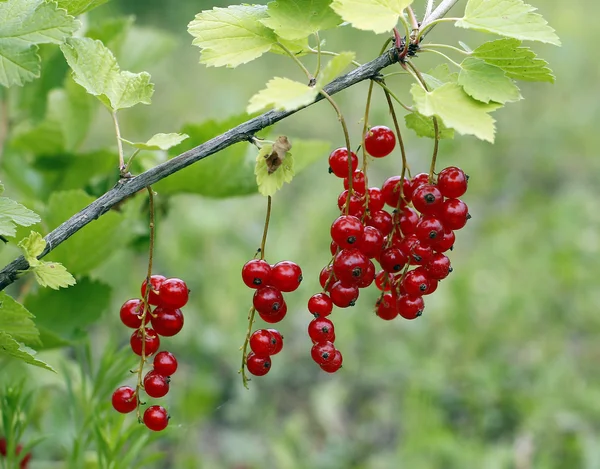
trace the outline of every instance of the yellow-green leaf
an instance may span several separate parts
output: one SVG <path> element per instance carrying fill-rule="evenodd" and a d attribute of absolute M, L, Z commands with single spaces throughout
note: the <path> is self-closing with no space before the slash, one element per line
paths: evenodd
<path fill-rule="evenodd" d="M 331 7 L 335 12 L 341 16 L 343 20 L 352 24 L 352 26 L 358 29 L 372 31 L 379 34 L 391 31 L 396 25 L 405 8 L 412 4 L 412 0 L 334 0 Z"/>

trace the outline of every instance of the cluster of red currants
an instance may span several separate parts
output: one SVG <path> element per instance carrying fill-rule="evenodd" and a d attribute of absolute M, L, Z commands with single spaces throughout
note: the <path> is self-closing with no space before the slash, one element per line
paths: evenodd
<path fill-rule="evenodd" d="M 131 336 L 130 343 L 132 351 L 141 358 L 140 371 L 147 358 L 157 352 L 160 346 L 160 336 L 168 337 L 176 335 L 183 328 L 184 318 L 180 309 L 187 303 L 189 292 L 186 282 L 177 278 L 166 278 L 161 275 L 153 275 L 150 279 L 151 287 L 148 293 L 146 308 L 144 299 L 131 299 L 125 302 L 120 310 L 121 321 L 128 327 L 136 329 Z M 143 377 L 143 387 L 147 395 L 152 398 L 164 397 L 169 391 L 170 376 L 174 374 L 178 365 L 175 356 L 167 351 L 161 351 L 155 355 L 152 369 Z M 136 390 L 129 386 L 121 386 L 113 393 L 112 400 L 113 407 L 119 412 L 124 413 L 132 412 L 138 407 L 139 397 L 139 384 Z M 168 425 L 169 416 L 164 406 L 154 405 L 146 409 L 143 416 L 144 423 L 150 430 L 161 431 Z M 147 281 L 143 281 L 141 289 L 142 298 L 146 298 Z M 153 328 L 145 327 L 150 322 Z"/>
<path fill-rule="evenodd" d="M 285 316 L 288 308 L 281 292 L 293 292 L 298 288 L 302 280 L 302 270 L 296 263 L 289 261 L 282 261 L 272 265 L 262 259 L 252 259 L 245 264 L 242 269 L 242 279 L 248 287 L 256 290 L 253 299 L 253 308 L 265 322 L 272 324 L 280 322 Z M 258 329 L 251 334 L 248 342 L 252 351 L 247 355 L 245 365 L 249 372 L 256 376 L 262 376 L 268 373 L 271 367 L 271 356 L 280 352 L 283 346 L 283 336 L 275 329 Z"/>
<path fill-rule="evenodd" d="M 28 464 L 32 457 L 32 453 L 27 453 L 20 461 L 19 465 L 19 469 L 26 469 L 29 467 Z M 0 440 L 0 455 L 6 458 L 7 454 L 7 441 L 3 436 Z M 21 454 L 23 447 L 21 444 L 18 444 L 15 450 L 15 454 L 18 456 Z M 2 464 L 0 461 L 0 467 Z"/>

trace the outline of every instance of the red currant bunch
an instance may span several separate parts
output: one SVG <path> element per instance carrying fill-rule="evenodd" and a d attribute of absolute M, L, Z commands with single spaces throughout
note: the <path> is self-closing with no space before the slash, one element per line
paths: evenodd
<path fill-rule="evenodd" d="M 19 465 L 19 469 L 27 469 L 30 461 L 32 457 L 32 453 L 27 453 L 20 461 Z M 7 440 L 3 436 L 0 440 L 0 456 L 7 457 Z M 17 456 L 21 454 L 23 447 L 21 444 L 18 444 L 15 449 L 15 453 Z"/>

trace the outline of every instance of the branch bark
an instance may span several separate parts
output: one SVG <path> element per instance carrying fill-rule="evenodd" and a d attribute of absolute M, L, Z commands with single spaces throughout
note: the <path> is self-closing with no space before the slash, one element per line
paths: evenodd
<path fill-rule="evenodd" d="M 184 168 L 239 142 L 250 141 L 256 132 L 270 126 L 323 99 L 323 95 L 318 95 L 313 103 L 293 111 L 269 111 L 238 126 L 133 178 L 121 179 L 114 187 L 52 231 L 45 238 L 47 244 L 45 249 L 38 258 L 42 258 L 93 220 L 97 219 L 126 198 Z M 382 69 L 399 61 L 396 49 L 391 49 L 379 57 L 338 78 L 325 87 L 324 91 L 331 96 L 360 82 L 377 76 Z M 16 280 L 19 272 L 28 269 L 29 265 L 22 255 L 0 270 L 0 292 Z"/>

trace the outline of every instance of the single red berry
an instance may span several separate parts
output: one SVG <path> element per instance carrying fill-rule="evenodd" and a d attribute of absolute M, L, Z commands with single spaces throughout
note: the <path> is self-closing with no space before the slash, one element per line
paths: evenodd
<path fill-rule="evenodd" d="M 439 217 L 446 228 L 452 230 L 462 229 L 470 218 L 467 205 L 459 199 L 446 199 L 442 205 L 438 213 Z"/>
<path fill-rule="evenodd" d="M 143 311 L 143 301 L 139 299 L 130 299 L 124 303 L 120 309 L 120 318 L 124 325 L 128 327 L 136 329 L 140 327 L 142 322 L 141 318 Z M 150 320 L 151 315 L 147 312 L 145 320 L 146 325 Z"/>
<path fill-rule="evenodd" d="M 437 279 L 432 279 L 434 278 L 429 277 L 429 286 L 427 290 L 422 294 L 425 295 L 429 295 L 433 293 L 437 290 L 439 282 Z"/>
<path fill-rule="evenodd" d="M 320 317 L 324 317 L 330 315 L 332 311 L 333 307 L 333 303 L 331 299 L 327 294 L 323 293 L 317 293 L 311 297 L 308 301 L 308 308 L 309 312 L 316 316 Z"/>
<path fill-rule="evenodd" d="M 353 247 L 356 247 L 362 238 L 364 227 L 359 218 L 348 215 L 342 215 L 333 222 L 330 230 L 332 239 L 341 249 Z"/>
<path fill-rule="evenodd" d="M 405 292 L 410 296 L 416 297 L 421 296 L 428 290 L 429 286 L 429 278 L 426 272 L 423 268 L 419 267 L 417 269 L 407 272 L 402 281 L 401 284 Z"/>
<path fill-rule="evenodd" d="M 284 337 L 283 336 L 278 330 L 274 329 L 266 329 L 273 335 L 274 339 L 275 337 L 276 345 L 274 349 L 271 354 L 271 355 L 275 355 L 279 353 L 282 350 L 283 346 L 283 341 Z"/>
<path fill-rule="evenodd" d="M 255 354 L 254 352 L 250 352 L 247 356 L 246 361 L 246 367 L 250 373 L 256 376 L 264 376 L 270 371 L 271 367 L 271 361 L 269 356 L 259 355 Z"/>
<path fill-rule="evenodd" d="M 153 363 L 154 371 L 164 376 L 172 376 L 176 372 L 178 365 L 177 361 L 174 355 L 167 351 L 162 351 L 157 353 L 154 359 Z"/>
<path fill-rule="evenodd" d="M 414 234 L 403 239 L 399 247 L 408 254 L 409 261 L 411 265 L 424 265 L 430 260 L 433 255 L 433 250 L 431 246 L 425 243 L 421 243 Z"/>
<path fill-rule="evenodd" d="M 122 386 L 115 390 L 112 396 L 112 403 L 113 407 L 117 412 L 124 413 L 129 413 L 133 411 L 137 408 L 137 399 L 135 394 L 135 390 L 131 387 L 127 386 Z M 5 455 L 5 451 L 3 454 Z"/>
<path fill-rule="evenodd" d="M 350 201 L 349 206 L 348 215 L 354 216 L 360 219 L 364 215 L 365 209 L 365 202 L 364 197 L 354 192 L 350 197 Z M 345 213 L 345 209 L 348 199 L 348 191 L 346 190 L 339 195 L 338 200 L 338 207 L 342 213 Z"/>
<path fill-rule="evenodd" d="M 154 330 L 145 327 L 145 346 L 144 348 L 145 356 L 149 356 L 153 354 L 157 351 L 160 346 L 160 339 L 158 335 Z M 143 346 L 142 341 L 142 334 L 140 330 L 135 330 L 130 339 L 130 345 L 134 353 L 140 356 L 142 355 L 142 350 Z"/>
<path fill-rule="evenodd" d="M 376 304 L 376 315 L 385 320 L 392 320 L 398 316 L 398 311 L 396 305 L 396 297 L 390 293 L 386 293 Z"/>
<path fill-rule="evenodd" d="M 335 337 L 334 326 L 332 322 L 327 318 L 316 318 L 310 322 L 308 326 L 308 333 L 313 343 L 329 342 L 333 342 Z"/>
<path fill-rule="evenodd" d="M 452 270 L 449 258 L 443 254 L 439 253 L 435 253 L 425 267 L 426 272 L 429 277 L 437 280 L 441 280 L 447 277 Z"/>
<path fill-rule="evenodd" d="M 424 309 L 424 302 L 422 296 L 413 297 L 404 294 L 399 297 L 397 301 L 397 306 L 398 312 L 403 318 L 411 320 L 420 317 Z"/>
<path fill-rule="evenodd" d="M 381 253 L 379 260 L 381 266 L 383 270 L 389 273 L 393 274 L 401 271 L 405 265 L 407 261 L 407 257 L 405 253 L 399 249 L 394 247 L 390 247 L 383 250 Z"/>
<path fill-rule="evenodd" d="M 383 209 L 385 204 L 385 200 L 382 191 L 377 187 L 371 187 L 368 189 L 369 197 L 368 208 L 371 213 L 376 212 Z"/>
<path fill-rule="evenodd" d="M 166 277 L 162 275 L 152 275 L 150 278 L 151 285 L 152 287 L 149 294 L 148 299 L 148 304 L 156 306 L 160 304 L 160 299 L 158 295 L 159 288 L 164 280 L 166 280 Z M 141 289 L 142 298 L 145 298 L 147 281 L 144 279 Z"/>
<path fill-rule="evenodd" d="M 334 173 L 337 177 L 342 178 L 349 176 L 348 152 L 346 148 L 338 148 L 331 153 L 329 157 L 330 172 Z M 355 153 L 351 151 L 351 158 L 352 172 L 356 171 L 358 164 L 358 159 Z"/>
<path fill-rule="evenodd" d="M 436 216 L 430 215 L 425 215 L 420 218 L 414 233 L 416 237 L 422 244 L 429 245 L 437 239 L 443 236 L 444 232 L 444 227 L 441 222 Z"/>
<path fill-rule="evenodd" d="M 337 280 L 334 275 L 332 266 L 325 266 L 321 271 L 319 277 L 321 287 L 327 291 L 330 291 L 332 286 Z"/>
<path fill-rule="evenodd" d="M 382 270 L 376 274 L 375 281 L 376 285 L 379 290 L 387 292 L 392 290 L 392 286 L 396 285 L 397 279 L 393 275 L 383 270 Z"/>
<path fill-rule="evenodd" d="M 259 315 L 264 321 L 268 323 L 273 324 L 280 322 L 286 316 L 287 312 L 287 305 L 284 300 L 279 306 L 277 310 L 272 310 L 268 312 L 258 311 Z"/>
<path fill-rule="evenodd" d="M 296 290 L 299 286 L 303 278 L 301 268 L 295 263 L 291 261 L 280 261 L 272 267 L 272 270 L 270 280 L 270 285 L 278 289 L 283 292 L 291 292 Z"/>
<path fill-rule="evenodd" d="M 359 243 L 358 248 L 363 254 L 369 258 L 374 258 L 378 255 L 382 248 L 384 240 L 384 238 L 380 231 L 376 228 L 371 226 L 366 226 L 363 232 L 363 236 Z"/>
<path fill-rule="evenodd" d="M 402 176 L 392 176 L 385 181 L 382 186 L 382 191 L 386 204 L 395 209 L 398 208 L 401 194 L 405 202 L 399 205 L 402 207 L 406 202 L 410 202 L 412 193 L 410 180 L 405 177 L 401 184 Z"/>
<path fill-rule="evenodd" d="M 366 288 L 372 284 L 375 278 L 376 270 L 375 266 L 370 259 L 367 264 L 367 268 L 365 270 L 361 279 L 356 286 L 359 288 Z"/>
<path fill-rule="evenodd" d="M 253 304 L 257 311 L 267 315 L 276 314 L 278 310 L 283 306 L 284 300 L 280 290 L 271 286 L 267 286 L 259 289 L 255 292 L 253 299 Z"/>
<path fill-rule="evenodd" d="M 154 405 L 147 408 L 143 416 L 143 421 L 147 428 L 153 431 L 161 431 L 165 429 L 168 425 L 169 419 L 170 418 L 165 408 L 157 405 Z"/>
<path fill-rule="evenodd" d="M 152 327 L 157 334 L 167 337 L 173 336 L 180 332 L 184 324 L 184 316 L 180 309 L 176 309 L 159 306 L 155 308 L 151 319 Z"/>
<path fill-rule="evenodd" d="M 426 173 L 420 173 L 416 175 L 411 179 L 411 184 L 410 189 L 411 201 L 415 191 L 422 185 L 430 183 L 429 182 L 429 175 Z"/>
<path fill-rule="evenodd" d="M 413 192 L 412 199 L 412 203 L 416 210 L 423 214 L 435 214 L 440 208 L 443 202 L 443 196 L 437 188 L 436 186 L 429 184 L 423 184 Z"/>
<path fill-rule="evenodd" d="M 359 290 L 357 286 L 344 286 L 340 281 L 336 281 L 331 287 L 330 296 L 333 304 L 341 308 L 346 308 L 354 305 L 359 295 Z"/>
<path fill-rule="evenodd" d="M 327 342 L 315 343 L 311 349 L 311 357 L 317 364 L 321 365 L 329 362 L 334 359 L 336 349 L 332 342 L 326 341 Z"/>
<path fill-rule="evenodd" d="M 173 308 L 179 308 L 184 307 L 188 300 L 189 290 L 186 284 L 183 280 L 176 278 L 166 278 L 161 284 L 159 290 L 160 306 L 167 306 Z"/>
<path fill-rule="evenodd" d="M 260 329 L 253 332 L 250 337 L 249 342 L 250 347 L 253 352 L 258 355 L 265 356 L 270 356 L 272 352 L 276 346 L 276 340 L 270 332 L 266 329 Z"/>
<path fill-rule="evenodd" d="M 149 396 L 153 398 L 160 398 L 164 396 L 168 393 L 169 389 L 169 385 L 170 379 L 167 377 L 160 374 L 154 370 L 147 372 L 144 378 L 144 389 L 146 393 Z"/>
<path fill-rule="evenodd" d="M 365 137 L 364 142 L 366 151 L 372 156 L 378 158 L 388 156 L 393 150 L 396 143 L 396 137 L 392 130 L 385 126 L 376 126 L 371 128 L 370 128 Z"/>
<path fill-rule="evenodd" d="M 320 368 L 324 371 L 328 373 L 333 373 L 339 370 L 342 366 L 343 358 L 341 352 L 338 350 L 336 350 L 333 360 L 326 363 L 320 365 Z"/>
<path fill-rule="evenodd" d="M 249 287 L 255 289 L 268 285 L 271 274 L 271 267 L 269 263 L 260 259 L 252 259 L 245 264 L 242 269 L 242 278 L 245 284 Z"/>
<path fill-rule="evenodd" d="M 338 248 L 337 244 L 333 241 L 331 241 L 330 246 L 330 251 L 332 255 L 332 256 L 336 254 L 337 253 L 339 248 Z"/>
<path fill-rule="evenodd" d="M 342 249 L 335 257 L 333 263 L 333 270 L 337 279 L 345 285 L 355 285 L 360 282 L 366 270 L 369 260 L 360 250 L 353 248 L 349 249 Z"/>
<path fill-rule="evenodd" d="M 438 252 L 445 252 L 452 249 L 455 242 L 455 233 L 451 230 L 445 230 L 442 236 L 435 239 L 431 244 L 432 249 Z"/>
<path fill-rule="evenodd" d="M 462 170 L 456 167 L 449 167 L 442 170 L 438 175 L 437 185 L 443 196 L 450 198 L 457 198 L 463 195 L 467 190 L 467 186 L 468 178 Z"/>
<path fill-rule="evenodd" d="M 387 236 L 392 232 L 393 226 L 393 220 L 391 215 L 387 211 L 383 210 L 378 210 L 380 211 L 372 212 L 365 218 L 365 225 L 375 227 L 380 231 L 383 236 Z"/>
<path fill-rule="evenodd" d="M 419 220 L 419 216 L 416 211 L 408 207 L 406 207 L 399 212 L 394 215 L 395 222 L 399 225 L 401 231 L 404 236 L 408 236 L 414 233 L 417 227 Z"/>
<path fill-rule="evenodd" d="M 366 183 L 364 171 L 358 170 L 353 173 L 352 186 L 354 191 L 359 194 L 363 195 L 366 191 Z M 349 188 L 349 182 L 347 174 L 344 180 L 344 187 L 347 191 Z"/>

